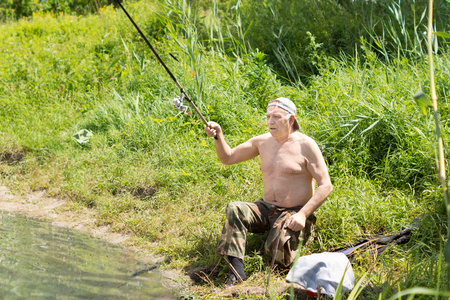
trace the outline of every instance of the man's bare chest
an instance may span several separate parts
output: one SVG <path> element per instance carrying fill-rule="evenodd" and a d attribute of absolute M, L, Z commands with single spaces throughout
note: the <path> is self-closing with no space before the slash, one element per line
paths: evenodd
<path fill-rule="evenodd" d="M 264 149 L 260 150 L 261 162 L 260 168 L 263 173 L 282 173 L 299 174 L 307 172 L 307 159 L 302 152 L 301 146 L 297 143 L 291 144 L 286 144 L 280 147 L 267 147 Z"/>

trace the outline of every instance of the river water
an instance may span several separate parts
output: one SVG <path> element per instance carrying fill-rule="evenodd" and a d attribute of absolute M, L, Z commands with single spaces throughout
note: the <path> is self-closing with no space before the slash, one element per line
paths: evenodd
<path fill-rule="evenodd" d="M 162 285 L 162 276 L 157 273 L 157 265 L 145 264 L 139 261 L 132 252 L 75 230 L 53 226 L 48 222 L 0 211 L 0 299 L 176 299 L 174 295 Z"/>

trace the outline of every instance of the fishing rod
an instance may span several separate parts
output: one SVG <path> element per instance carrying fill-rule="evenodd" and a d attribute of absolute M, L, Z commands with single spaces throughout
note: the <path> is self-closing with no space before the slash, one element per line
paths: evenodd
<path fill-rule="evenodd" d="M 186 93 L 183 88 L 172 73 L 151 44 L 137 25 L 124 7 L 120 2 L 120 0 L 114 0 L 119 5 L 133 25 L 149 47 L 159 61 L 180 90 L 181 97 L 177 97 L 173 99 L 173 104 L 176 109 L 186 114 L 187 109 L 188 107 L 183 104 L 183 99 L 186 99 L 200 118 L 205 125 L 209 127 L 207 122 L 201 113 L 193 102 Z M 213 138 L 217 139 L 217 135 Z"/>

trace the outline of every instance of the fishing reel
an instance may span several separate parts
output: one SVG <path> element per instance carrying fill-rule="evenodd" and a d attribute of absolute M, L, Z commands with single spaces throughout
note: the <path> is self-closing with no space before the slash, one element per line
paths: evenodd
<path fill-rule="evenodd" d="M 174 108 L 179 111 L 183 113 L 188 116 L 192 115 L 191 114 L 191 112 L 187 112 L 188 106 L 183 104 L 183 100 L 185 97 L 183 93 L 181 96 L 182 97 L 177 97 L 172 100 Z"/>

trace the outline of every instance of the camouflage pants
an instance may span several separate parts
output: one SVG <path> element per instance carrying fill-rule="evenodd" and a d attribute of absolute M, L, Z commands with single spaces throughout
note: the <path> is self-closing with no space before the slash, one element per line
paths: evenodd
<path fill-rule="evenodd" d="M 316 220 L 314 213 L 307 218 L 305 226 L 303 230 L 304 234 L 300 236 L 300 231 L 295 232 L 287 228 L 283 228 L 284 223 L 287 218 L 301 209 L 301 206 L 290 208 L 284 208 L 269 204 L 261 199 L 255 203 L 239 202 L 233 202 L 229 204 L 226 209 L 226 218 L 219 243 L 217 253 L 221 255 L 233 256 L 244 259 L 247 232 L 256 233 L 263 233 L 269 231 L 267 239 L 265 243 L 265 250 L 268 255 L 275 257 L 275 261 L 288 267 L 296 257 L 299 242 L 306 243 L 311 234 L 312 229 Z"/>

